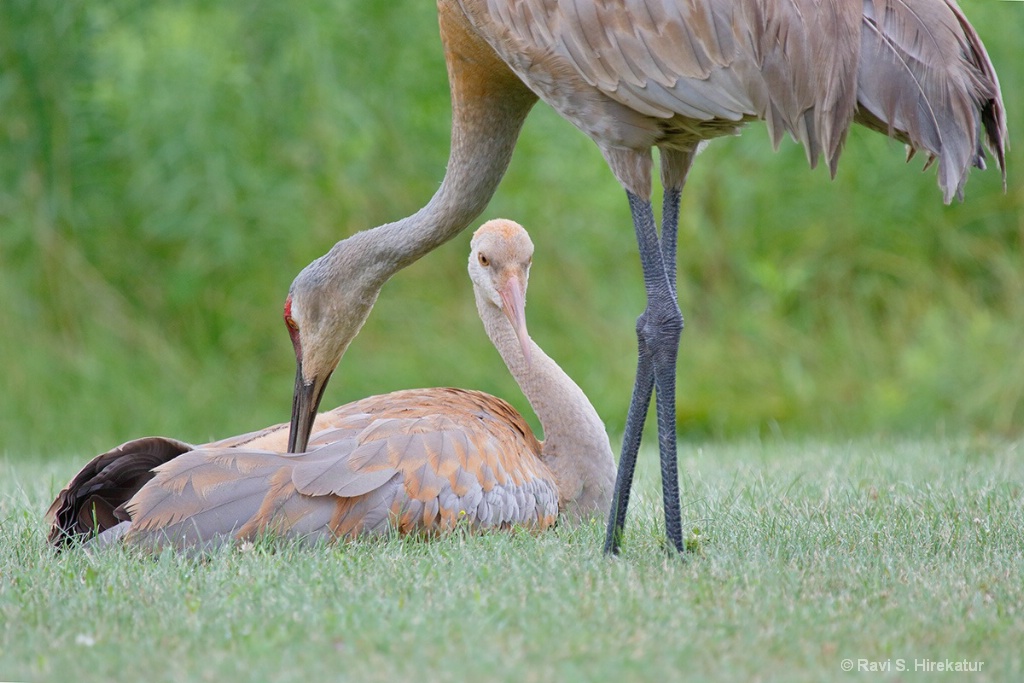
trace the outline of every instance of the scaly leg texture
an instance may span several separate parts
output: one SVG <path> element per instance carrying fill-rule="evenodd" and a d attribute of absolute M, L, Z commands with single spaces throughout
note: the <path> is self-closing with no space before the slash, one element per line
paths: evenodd
<path fill-rule="evenodd" d="M 637 375 L 628 415 L 606 539 L 605 552 L 618 553 L 643 425 L 653 389 L 657 388 L 656 407 L 667 540 L 679 551 L 683 550 L 676 450 L 675 379 L 678 346 L 683 324 L 675 293 L 675 254 L 678 192 L 666 193 L 666 205 L 675 204 L 666 214 L 663 237 L 659 240 L 651 203 L 627 191 L 636 232 L 647 295 L 647 307 L 637 320 L 638 352 Z M 671 266 L 666 261 L 666 256 L 671 256 Z"/>

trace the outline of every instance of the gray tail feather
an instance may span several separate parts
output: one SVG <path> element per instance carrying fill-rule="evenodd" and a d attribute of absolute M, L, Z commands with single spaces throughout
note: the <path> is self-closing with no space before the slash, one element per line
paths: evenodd
<path fill-rule="evenodd" d="M 1002 172 L 1005 188 L 1005 150 L 1007 143 L 1005 113 L 998 80 L 988 55 L 978 35 L 955 4 L 905 0 L 890 2 L 868 0 L 865 4 L 858 84 L 858 122 L 892 136 L 927 154 L 929 161 L 938 160 L 938 181 L 947 204 L 954 196 L 961 200 L 970 167 L 985 168 L 985 143 L 992 152 Z"/>

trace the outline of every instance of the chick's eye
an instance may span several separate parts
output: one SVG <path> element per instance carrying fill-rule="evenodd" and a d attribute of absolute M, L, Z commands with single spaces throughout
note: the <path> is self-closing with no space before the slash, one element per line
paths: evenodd
<path fill-rule="evenodd" d="M 489 266 L 489 260 L 487 256 L 480 252 L 478 259 L 480 264 L 485 267 Z"/>

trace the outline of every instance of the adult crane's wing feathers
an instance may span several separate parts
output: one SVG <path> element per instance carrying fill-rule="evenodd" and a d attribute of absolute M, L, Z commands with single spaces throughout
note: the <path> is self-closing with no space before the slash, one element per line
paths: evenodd
<path fill-rule="evenodd" d="M 873 0 L 865 3 L 862 38 L 862 61 L 858 81 L 859 102 L 862 108 L 857 120 L 894 136 L 939 159 L 939 181 L 947 203 L 955 196 L 961 199 L 969 168 L 973 166 L 984 167 L 984 152 L 981 137 L 983 130 L 1004 174 L 1005 121 L 997 78 L 978 37 L 956 4 L 934 0 Z"/>
<path fill-rule="evenodd" d="M 672 120 L 737 122 L 754 118 L 764 118 L 774 145 L 787 132 L 804 145 L 812 166 L 823 155 L 834 174 L 850 123 L 855 120 L 893 136 L 939 159 L 939 183 L 947 200 L 961 195 L 970 165 L 983 166 L 981 129 L 999 164 L 1004 169 L 1005 119 L 995 72 L 977 35 L 953 0 L 573 0 L 460 0 L 502 54 L 529 84 L 530 64 L 545 63 L 544 74 L 559 74 L 568 69 L 589 86 L 640 115 Z M 561 86 L 572 87 L 570 79 L 563 79 Z"/>

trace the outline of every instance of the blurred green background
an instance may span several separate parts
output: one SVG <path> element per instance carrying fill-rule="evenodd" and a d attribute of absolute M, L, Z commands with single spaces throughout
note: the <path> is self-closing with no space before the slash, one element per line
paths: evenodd
<path fill-rule="evenodd" d="M 288 419 L 295 362 L 280 310 L 290 281 L 301 268 L 344 236 L 411 213 L 426 202 L 441 180 L 447 159 L 450 119 L 447 84 L 434 4 L 421 1 L 307 0 L 301 3 L 251 0 L 1 0 L 0 17 L 0 350 L 4 381 L 0 404 L 0 453 L 21 456 L 99 452 L 132 437 L 156 433 L 198 442 Z M 684 196 L 680 244 L 680 301 L 687 323 L 680 355 L 679 425 L 684 438 L 764 433 L 854 435 L 866 432 L 1019 434 L 1024 426 L 1024 158 L 1013 148 L 1006 195 L 996 170 L 971 174 L 966 203 L 945 208 L 932 171 L 905 164 L 903 147 L 865 129 L 853 130 L 835 182 L 824 169 L 808 170 L 801 147 L 789 142 L 775 155 L 759 123 L 740 137 L 717 141 L 700 157 Z M 622 430 L 635 362 L 634 319 L 645 303 L 627 203 L 592 142 L 540 104 L 528 120 L 509 173 L 482 218 L 516 218 L 530 230 L 538 247 L 527 312 L 532 335 L 587 390 L 614 436 Z M 373 393 L 414 386 L 453 385 L 489 390 L 528 410 L 477 321 L 465 268 L 470 230 L 392 280 L 323 399 L 325 408 Z M 1021 130 L 1021 3 L 968 0 L 963 7 L 986 43 L 1001 78 L 1013 136 Z"/>

